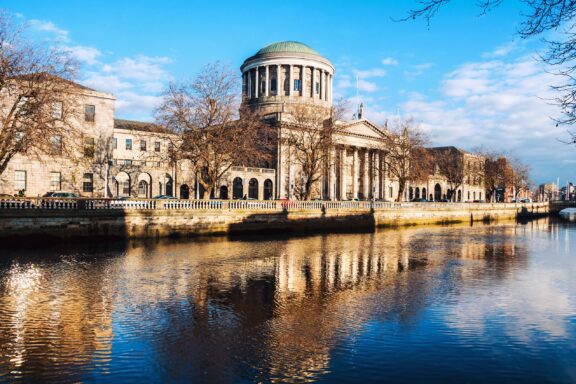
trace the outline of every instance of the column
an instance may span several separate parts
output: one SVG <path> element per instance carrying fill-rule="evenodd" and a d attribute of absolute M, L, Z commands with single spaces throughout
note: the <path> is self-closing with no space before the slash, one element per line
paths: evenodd
<path fill-rule="evenodd" d="M 293 65 L 289 65 L 288 82 L 288 92 L 289 96 L 292 96 L 293 82 Z"/>
<path fill-rule="evenodd" d="M 340 181 L 340 199 L 343 200 L 347 200 L 347 172 L 348 170 L 346 164 L 346 147 L 342 147 L 340 150 L 340 176 L 341 174 Z"/>
<path fill-rule="evenodd" d="M 303 97 L 305 96 L 306 88 L 306 66 L 304 65 L 302 65 L 301 80 L 301 96 Z"/>
<path fill-rule="evenodd" d="M 247 97 L 250 99 L 252 97 L 251 86 L 251 70 L 249 70 L 246 72 L 247 78 Z"/>
<path fill-rule="evenodd" d="M 319 99 L 323 100 L 324 98 L 323 94 L 325 86 L 324 85 L 324 71 L 320 69 L 319 72 L 319 80 L 320 84 Z"/>
<path fill-rule="evenodd" d="M 269 95 L 269 65 L 266 65 L 265 68 L 265 91 L 264 96 L 268 97 Z"/>
<path fill-rule="evenodd" d="M 335 200 L 336 198 L 336 150 L 335 148 L 331 148 L 330 152 L 329 165 L 329 199 L 331 200 Z"/>
<path fill-rule="evenodd" d="M 255 98 L 258 98 L 259 96 L 259 69 L 257 66 L 255 69 Z"/>
<path fill-rule="evenodd" d="M 328 75 L 326 71 L 322 71 L 322 100 L 326 101 L 326 96 L 328 93 L 327 88 L 328 90 L 328 83 L 326 80 L 328 79 Z"/>
<path fill-rule="evenodd" d="M 358 148 L 354 146 L 353 153 L 353 165 L 352 169 L 353 169 L 352 173 L 353 191 L 353 198 L 358 198 L 359 186 L 359 174 L 360 168 L 359 161 Z"/>
<path fill-rule="evenodd" d="M 363 177 L 363 194 L 364 200 L 368 198 L 370 194 L 369 170 L 369 153 L 368 149 L 365 149 L 363 153 L 363 157 L 364 161 L 363 164 L 364 168 Z"/>
<path fill-rule="evenodd" d="M 311 98 L 314 99 L 315 97 L 315 73 L 316 69 L 313 67 L 311 67 L 311 80 L 312 84 L 311 89 Z"/>
<path fill-rule="evenodd" d="M 283 83 L 281 77 L 281 66 L 279 63 L 277 66 L 277 80 L 276 95 L 281 95 L 281 91 L 283 90 Z"/>
<path fill-rule="evenodd" d="M 328 87 L 329 91 L 328 92 L 327 99 L 331 104 L 332 102 L 332 90 L 333 76 L 331 75 L 329 75 L 329 85 Z"/>

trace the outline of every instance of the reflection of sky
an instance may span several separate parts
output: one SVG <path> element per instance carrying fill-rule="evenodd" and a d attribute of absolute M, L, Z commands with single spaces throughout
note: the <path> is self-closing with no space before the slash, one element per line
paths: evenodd
<path fill-rule="evenodd" d="M 247 382 L 289 378 L 305 381 L 365 381 L 428 382 L 433 381 L 502 382 L 502 378 L 565 382 L 576 381 L 576 373 L 569 370 L 576 366 L 576 296 L 574 250 L 575 228 L 531 224 L 524 226 L 461 228 L 414 228 L 403 231 L 383 231 L 375 234 L 315 236 L 267 241 L 223 241 L 162 243 L 155 246 L 134 246 L 109 259 L 67 260 L 8 269 L 4 276 L 6 293 L 0 285 L 0 314 L 11 321 L 0 325 L 0 341 L 14 341 L 14 349 L 7 349 L 24 371 L 46 368 L 33 362 L 57 359 L 70 364 L 61 371 L 64 378 L 85 381 L 152 381 Z M 48 318 L 59 347 L 36 350 L 38 360 L 30 360 L 30 355 L 45 331 L 38 320 Z M 4 365 L 0 355 L 0 383 Z M 44 303 L 40 306 L 31 305 L 33 299 Z"/>

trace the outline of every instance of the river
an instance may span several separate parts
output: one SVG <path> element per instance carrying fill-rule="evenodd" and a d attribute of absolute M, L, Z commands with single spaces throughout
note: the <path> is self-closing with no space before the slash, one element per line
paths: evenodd
<path fill-rule="evenodd" d="M 576 223 L 544 219 L 523 224 L 421 227 L 356 234 L 329 234 L 295 237 L 210 238 L 184 241 L 105 242 L 44 247 L 38 243 L 25 248 L 0 248 L 0 382 L 194 382 L 205 383 L 284 382 L 365 382 L 576 383 Z"/>

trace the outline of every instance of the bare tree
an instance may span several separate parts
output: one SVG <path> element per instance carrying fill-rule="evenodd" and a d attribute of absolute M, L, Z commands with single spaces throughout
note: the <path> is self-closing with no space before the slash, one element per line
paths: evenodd
<path fill-rule="evenodd" d="M 5 171 L 11 159 L 17 154 L 25 154 L 29 156 L 73 154 L 73 149 L 77 147 L 77 130 L 72 125 L 77 108 L 77 85 L 71 81 L 76 71 L 76 65 L 67 53 L 61 50 L 34 47 L 23 38 L 23 27 L 14 23 L 12 19 L 6 12 L 0 11 L 0 175 Z"/>
<path fill-rule="evenodd" d="M 295 105 L 291 114 L 291 120 L 282 130 L 282 140 L 288 145 L 297 165 L 298 174 L 294 183 L 294 191 L 299 200 L 310 200 L 314 194 L 314 190 L 321 178 L 324 171 L 331 161 L 330 156 L 334 143 L 334 136 L 338 129 L 337 122 L 342 116 L 346 108 L 344 101 L 339 101 L 330 109 L 320 106 L 305 104 Z"/>
<path fill-rule="evenodd" d="M 455 201 L 456 197 L 456 191 L 464 184 L 465 170 L 464 157 L 462 152 L 460 152 L 456 147 L 444 147 L 440 148 L 432 148 L 431 150 L 434 162 L 438 168 L 439 172 L 445 177 L 449 187 L 448 196 L 447 196 L 449 200 Z"/>
<path fill-rule="evenodd" d="M 486 191 L 485 195 L 488 201 L 494 202 L 498 202 L 498 190 L 502 190 L 506 194 L 506 190 L 512 187 L 513 181 L 513 171 L 508 158 L 504 153 L 486 149 L 484 148 L 480 148 L 476 150 L 477 155 L 484 157 L 485 161 L 483 163 L 484 167 L 482 171 L 484 178 L 484 183 Z"/>
<path fill-rule="evenodd" d="M 574 28 L 574 19 L 576 15 L 576 2 L 563 0 L 523 0 L 529 11 L 522 14 L 524 19 L 517 32 L 522 38 L 526 38 L 539 35 L 546 31 L 557 30 L 561 32 L 555 35 L 560 37 L 555 40 L 547 40 L 548 49 L 540 58 L 545 62 L 557 68 L 557 74 L 565 78 L 565 83 L 559 86 L 551 86 L 559 93 L 555 101 L 561 109 L 562 117 L 557 119 L 558 123 L 571 125 L 576 123 L 576 78 L 574 74 L 576 70 L 576 32 Z M 410 19 L 423 18 L 429 23 L 442 7 L 452 2 L 452 0 L 420 0 L 417 7 L 408 12 L 408 16 L 404 20 Z M 502 4 L 506 0 L 479 0 L 478 4 L 483 14 Z M 576 144 L 576 136 L 572 133 L 570 143 Z"/>
<path fill-rule="evenodd" d="M 384 137 L 382 150 L 386 152 L 384 160 L 384 164 L 389 176 L 397 180 L 399 184 L 399 188 L 396 201 L 401 201 L 407 184 L 410 182 L 424 181 L 428 177 L 430 170 L 429 152 L 423 147 L 430 141 L 427 136 L 411 119 L 405 120 L 397 120 Z"/>
<path fill-rule="evenodd" d="M 220 183 L 223 177 L 233 165 L 260 165 L 269 152 L 261 150 L 274 137 L 270 133 L 270 127 L 260 121 L 259 117 L 247 108 L 242 108 L 238 115 L 237 85 L 238 77 L 226 67 L 217 62 L 205 66 L 192 81 L 170 84 L 163 96 L 163 101 L 156 114 L 158 124 L 176 134 L 178 138 L 174 142 L 171 154 L 178 154 L 179 158 L 189 160 L 197 171 L 199 184 L 205 189 L 203 199 L 209 199 L 214 190 Z"/>
<path fill-rule="evenodd" d="M 512 178 L 511 183 L 514 189 L 514 198 L 517 199 L 518 195 L 523 191 L 529 191 L 532 185 L 530 178 L 530 174 L 531 168 L 521 160 L 517 158 L 515 158 L 510 161 L 510 163 L 512 174 Z"/>

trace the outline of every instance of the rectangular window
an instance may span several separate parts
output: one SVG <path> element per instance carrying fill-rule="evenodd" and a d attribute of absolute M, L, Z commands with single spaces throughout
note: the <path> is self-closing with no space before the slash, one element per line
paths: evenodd
<path fill-rule="evenodd" d="M 52 115 L 54 119 L 58 119 L 58 120 L 62 118 L 63 105 L 62 102 L 54 102 L 52 108 Z"/>
<path fill-rule="evenodd" d="M 320 93 L 320 84 L 321 83 L 317 82 L 315 84 L 315 93 L 318 94 Z"/>
<path fill-rule="evenodd" d="M 87 192 L 89 193 L 93 192 L 93 174 L 91 173 L 84 173 L 83 178 L 83 192 Z"/>
<path fill-rule="evenodd" d="M 296 91 L 301 91 L 301 80 L 299 79 L 294 79 L 294 86 L 293 90 Z"/>
<path fill-rule="evenodd" d="M 51 139 L 51 146 L 52 154 L 57 155 L 61 155 L 62 153 L 62 136 L 60 135 L 53 135 Z"/>
<path fill-rule="evenodd" d="M 389 198 L 393 198 L 393 187 L 389 187 Z"/>
<path fill-rule="evenodd" d="M 271 78 L 271 89 L 270 87 L 271 92 L 276 92 L 277 90 L 277 79 L 273 78 L 272 80 Z"/>
<path fill-rule="evenodd" d="M 125 144 L 125 149 L 128 150 L 132 150 L 132 139 L 126 139 Z"/>
<path fill-rule="evenodd" d="M 125 159 L 124 161 L 124 165 L 128 165 L 128 166 L 132 165 L 132 160 L 128 159 Z"/>
<path fill-rule="evenodd" d="M 130 183 L 129 181 L 126 181 L 122 182 L 122 195 L 125 196 L 129 196 L 130 194 Z"/>
<path fill-rule="evenodd" d="M 84 139 L 84 156 L 87 158 L 92 158 L 94 157 L 95 149 L 95 139 L 90 137 L 88 137 Z"/>
<path fill-rule="evenodd" d="M 61 190 L 61 173 L 59 172 L 51 172 L 50 175 L 50 190 L 53 191 L 57 191 Z"/>
<path fill-rule="evenodd" d="M 146 151 L 147 149 L 147 142 L 145 140 L 141 140 L 140 143 L 140 150 L 142 151 Z"/>
<path fill-rule="evenodd" d="M 161 148 L 161 143 L 157 141 L 154 145 L 155 145 L 155 152 L 160 152 Z"/>
<path fill-rule="evenodd" d="M 95 120 L 95 106 L 93 105 L 85 105 L 85 121 L 90 122 L 94 122 Z"/>
<path fill-rule="evenodd" d="M 113 138 L 113 149 L 117 149 L 118 142 L 117 138 Z"/>
<path fill-rule="evenodd" d="M 26 182 L 27 176 L 26 171 L 16 170 L 14 174 L 15 188 L 15 190 L 20 191 L 25 191 L 26 189 Z"/>

